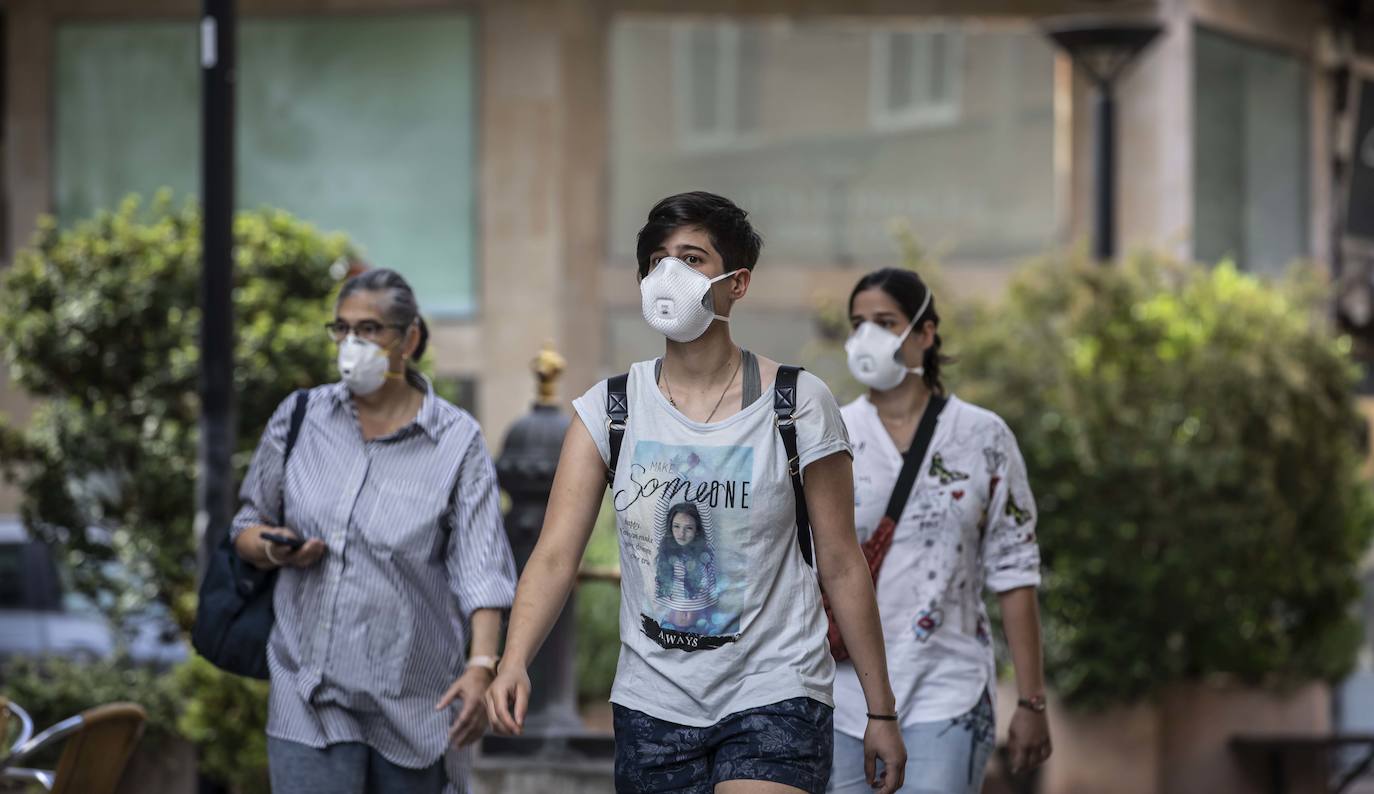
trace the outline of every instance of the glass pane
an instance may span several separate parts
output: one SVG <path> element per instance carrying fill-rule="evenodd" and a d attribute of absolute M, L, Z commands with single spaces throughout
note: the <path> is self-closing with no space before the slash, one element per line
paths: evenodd
<path fill-rule="evenodd" d="M 56 34 L 55 145 L 55 201 L 58 218 L 65 223 L 117 205 L 128 193 L 137 192 L 148 198 L 159 188 L 170 187 L 182 196 L 196 196 L 199 189 L 200 102 L 200 68 L 193 24 L 151 22 L 131 24 L 69 25 L 59 27 Z"/>
<path fill-rule="evenodd" d="M 238 153 L 240 207 L 268 205 L 290 210 L 324 229 L 347 231 L 373 265 L 394 267 L 411 279 L 427 312 L 462 313 L 474 309 L 474 47 L 471 21 L 464 14 L 416 14 L 409 15 L 243 21 L 239 32 Z M 139 23 L 63 25 L 57 34 L 57 213 L 65 222 L 113 205 L 128 192 L 150 193 L 164 184 L 193 197 L 199 189 L 199 67 L 194 23 Z"/>
<path fill-rule="evenodd" d="M 894 111 L 900 111 L 911 107 L 915 100 L 914 85 L 917 78 L 915 63 L 916 57 L 915 33 L 899 32 L 888 35 L 888 88 L 887 107 Z"/>
<path fill-rule="evenodd" d="M 661 57 L 686 19 L 626 15 L 613 21 L 610 60 L 610 252 L 619 262 L 632 263 L 635 236 L 648 208 L 662 196 L 700 188 L 729 196 L 750 212 L 766 239 L 764 259 L 791 267 L 877 266 L 897 261 L 894 222 L 906 224 L 949 264 L 1006 264 L 1041 252 L 1053 240 L 1053 53 L 1041 34 L 1032 28 L 956 28 L 962 46 L 940 45 L 968 56 L 941 58 L 961 70 L 959 76 L 935 77 L 914 70 L 913 21 L 860 22 L 844 19 L 793 20 L 751 16 L 735 19 L 742 42 L 738 86 L 748 86 L 748 133 L 707 149 L 686 145 L 668 117 L 643 111 L 672 101 L 678 107 L 694 105 L 691 93 L 665 97 L 664 91 L 687 90 L 671 78 L 672 60 Z M 884 100 L 910 103 L 932 78 L 952 88 L 942 113 L 896 125 L 882 114 Z M 875 45 L 884 38 L 895 47 L 892 59 L 875 60 Z"/>
<path fill-rule="evenodd" d="M 695 26 L 690 31 L 687 58 L 689 65 L 688 82 L 691 87 L 691 103 L 689 107 L 689 118 L 693 130 L 709 134 L 720 128 L 720 90 L 721 82 L 719 73 L 721 56 L 718 31 L 715 27 Z"/>
<path fill-rule="evenodd" d="M 1195 117 L 1195 256 L 1205 262 L 1232 256 L 1247 269 L 1276 273 L 1308 252 L 1308 210 L 1307 133 L 1309 116 L 1306 65 L 1296 58 L 1201 29 L 1196 34 Z"/>
<path fill-rule="evenodd" d="M 0 609 L 20 609 L 25 607 L 24 582 L 22 556 L 23 545 L 18 544 L 0 545 Z"/>
<path fill-rule="evenodd" d="M 933 102 L 939 102 L 949 98 L 948 82 L 950 78 L 948 73 L 949 45 L 947 34 L 938 32 L 929 35 L 926 39 L 928 44 L 929 56 L 927 60 L 928 66 L 928 97 Z"/>

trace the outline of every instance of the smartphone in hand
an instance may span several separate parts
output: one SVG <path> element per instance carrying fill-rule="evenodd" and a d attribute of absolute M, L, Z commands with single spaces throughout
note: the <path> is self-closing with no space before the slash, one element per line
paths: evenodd
<path fill-rule="evenodd" d="M 286 536 L 281 534 L 270 532 L 263 532 L 259 535 L 264 539 L 274 544 L 288 547 L 293 551 L 300 549 L 305 544 L 305 540 L 295 537 Z"/>

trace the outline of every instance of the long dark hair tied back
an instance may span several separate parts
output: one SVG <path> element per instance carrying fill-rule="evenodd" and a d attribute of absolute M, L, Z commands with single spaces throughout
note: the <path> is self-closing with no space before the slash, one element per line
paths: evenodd
<path fill-rule="evenodd" d="M 921 330 L 926 322 L 933 322 L 937 330 L 932 345 L 925 350 L 922 363 L 924 384 L 934 393 L 944 395 L 946 391 L 940 376 L 942 364 L 952 363 L 953 359 L 941 353 L 942 339 L 938 331 L 940 320 L 933 295 L 922 315 L 918 318 L 912 316 L 920 307 L 931 290 L 915 271 L 898 268 L 884 268 L 869 273 L 861 278 L 855 286 L 849 298 L 848 308 L 851 315 L 855 299 L 860 293 L 870 289 L 880 289 L 897 303 L 905 315 L 916 322 L 913 333 Z"/>

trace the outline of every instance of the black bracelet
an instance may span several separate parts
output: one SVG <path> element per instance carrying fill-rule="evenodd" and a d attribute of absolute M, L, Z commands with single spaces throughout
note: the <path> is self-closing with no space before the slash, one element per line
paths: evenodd
<path fill-rule="evenodd" d="M 898 721 L 898 715 L 884 715 L 869 713 L 867 713 L 867 717 L 872 720 L 889 721 Z"/>

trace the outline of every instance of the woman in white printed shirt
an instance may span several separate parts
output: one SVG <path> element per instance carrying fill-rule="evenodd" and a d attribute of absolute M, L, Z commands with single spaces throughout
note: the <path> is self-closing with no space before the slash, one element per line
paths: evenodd
<path fill-rule="evenodd" d="M 978 794 L 994 740 L 993 700 L 995 669 L 988 619 L 982 600 L 985 587 L 997 593 L 1020 696 L 1008 741 L 1014 771 L 1038 767 L 1052 752 L 1044 709 L 1041 644 L 1036 588 L 1040 580 L 1034 503 L 1022 457 L 1009 427 L 994 413 L 946 395 L 940 380 L 939 318 L 928 287 L 910 270 L 882 269 L 863 277 L 850 295 L 849 310 L 853 333 L 846 345 L 850 370 L 870 391 L 842 408 L 854 452 L 856 529 L 862 542 L 870 539 L 882 520 L 925 410 L 942 406 L 907 500 L 893 511 L 896 522 L 876 586 L 890 673 L 908 756 L 903 792 Z M 864 707 L 853 665 L 840 663 L 835 679 L 835 758 L 830 788 L 835 792 L 867 791 L 861 740 L 865 726 Z"/>

